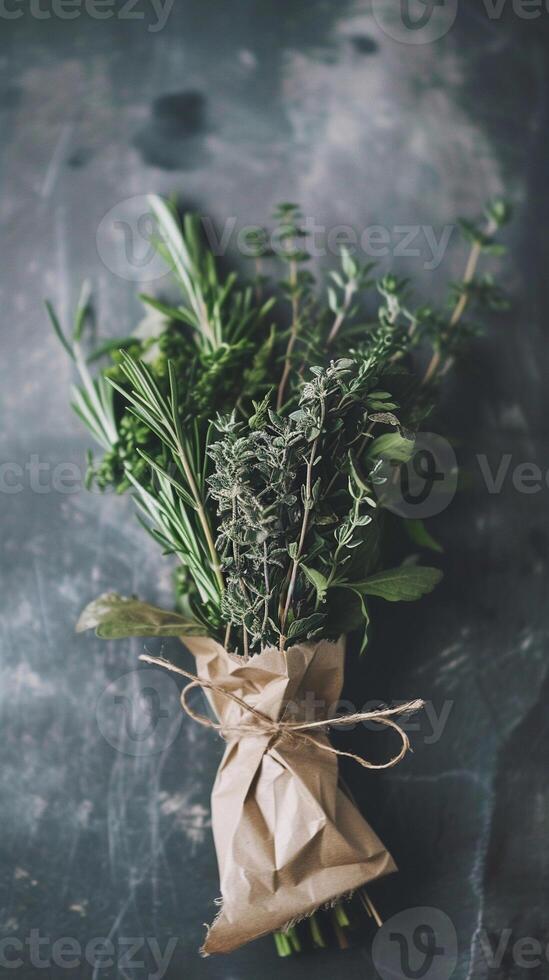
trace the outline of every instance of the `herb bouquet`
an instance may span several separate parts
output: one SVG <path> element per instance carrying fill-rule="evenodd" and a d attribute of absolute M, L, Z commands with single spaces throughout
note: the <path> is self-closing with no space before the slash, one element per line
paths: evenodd
<path fill-rule="evenodd" d="M 221 879 L 222 905 L 204 943 L 204 953 L 227 952 L 258 936 L 274 931 L 282 955 L 300 947 L 294 923 L 308 916 L 314 942 L 324 943 L 314 911 L 331 904 L 336 935 L 349 923 L 344 907 L 336 902 L 396 868 L 390 856 L 339 783 L 337 755 L 350 755 L 332 747 L 326 729 L 350 718 L 331 717 L 343 683 L 345 636 L 358 632 L 362 650 L 367 642 L 371 596 L 392 602 L 415 600 L 434 589 L 441 571 L 410 560 L 388 569 L 383 559 L 385 525 L 395 519 L 383 506 L 384 490 L 414 453 L 415 433 L 433 405 L 438 383 L 473 330 L 469 314 L 483 306 L 499 307 L 502 298 L 490 278 L 475 278 L 481 251 L 495 251 L 494 232 L 508 217 L 502 201 L 488 207 L 485 226 L 463 225 L 473 245 L 463 281 L 453 286 L 449 312 L 411 306 L 406 283 L 388 275 L 374 283 L 370 266 L 362 267 L 345 248 L 324 297 L 307 269 L 300 212 L 296 206 L 284 203 L 276 211 L 278 256 L 270 254 L 266 232 L 258 228 L 248 235 L 255 275 L 243 283 L 233 272 L 223 279 L 203 242 L 199 219 L 188 215 L 181 226 L 173 208 L 153 197 L 157 248 L 170 266 L 180 294 L 175 306 L 144 295 L 152 312 L 134 334 L 106 344 L 86 359 L 81 349 L 89 296 L 82 296 L 71 336 L 64 333 L 49 303 L 53 326 L 74 362 L 81 382 L 74 390 L 74 408 L 104 451 L 98 463 L 90 456 L 88 477 L 100 487 L 132 492 L 142 522 L 166 553 L 177 557 L 175 612 L 163 611 L 133 598 L 104 594 L 84 610 L 77 629 L 96 628 L 99 637 L 179 636 L 195 657 L 196 673 L 144 656 L 188 678 L 181 704 L 194 719 L 219 731 L 228 742 L 212 794 L 213 827 Z M 397 716 L 422 702 L 350 717 L 373 719 L 401 736 L 400 752 L 380 766 L 353 755 L 362 766 L 374 769 L 397 763 L 409 746 Z M 187 701 L 190 687 L 205 690 L 213 716 L 199 715 Z M 273 262 L 282 261 L 287 274 L 274 286 L 263 272 Z M 432 546 L 434 541 L 420 522 L 410 522 L 416 544 Z M 378 291 L 376 317 L 365 316 L 363 298 Z M 109 364 L 92 379 L 88 363 L 104 356 Z"/>

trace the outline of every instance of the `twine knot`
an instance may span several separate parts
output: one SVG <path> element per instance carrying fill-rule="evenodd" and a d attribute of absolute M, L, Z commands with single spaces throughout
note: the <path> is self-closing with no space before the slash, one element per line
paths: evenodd
<path fill-rule="evenodd" d="M 199 677 L 162 659 L 143 654 L 138 659 L 184 676 L 190 681 L 181 691 L 181 704 L 186 713 L 199 724 L 217 731 L 225 738 L 258 735 L 258 730 L 275 741 L 280 738 L 294 739 L 339 756 L 351 758 L 365 768 L 375 770 L 388 769 L 398 764 L 410 749 L 409 737 L 403 729 L 393 718 L 397 716 L 415 712 L 425 705 L 422 700 L 414 700 L 394 707 L 333 717 L 316 721 L 298 721 L 276 720 L 263 713 L 232 692 L 215 683 Z M 375 764 L 357 754 L 336 749 L 330 744 L 315 737 L 315 733 L 324 735 L 329 728 L 367 721 L 372 721 L 395 730 L 401 739 L 401 749 L 385 763 Z M 222 695 L 239 706 L 255 720 L 231 725 L 215 722 L 206 716 L 194 711 L 188 703 L 188 695 L 193 688 L 207 689 Z"/>

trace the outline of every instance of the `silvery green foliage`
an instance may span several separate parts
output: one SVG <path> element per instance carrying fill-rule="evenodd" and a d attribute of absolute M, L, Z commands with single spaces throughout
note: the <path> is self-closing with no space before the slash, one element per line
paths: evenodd
<path fill-rule="evenodd" d="M 357 356 L 334 361 L 326 368 L 312 367 L 311 376 L 302 386 L 298 408 L 287 416 L 278 415 L 264 403 L 246 424 L 233 416 L 217 420 L 220 437 L 208 450 L 216 468 L 208 480 L 212 498 L 218 503 L 218 546 L 226 581 L 222 602 L 222 619 L 238 628 L 244 627 L 251 653 L 266 643 L 280 644 L 282 637 L 296 642 L 320 634 L 336 637 L 348 629 L 349 603 L 344 603 L 338 616 L 341 592 L 351 592 L 364 620 L 368 617 L 357 576 L 363 578 L 374 553 L 376 502 L 370 475 L 377 469 L 376 455 L 366 456 L 361 474 L 357 460 L 369 425 L 376 423 L 380 396 L 368 360 Z M 297 567 L 289 614 L 283 622 L 281 612 L 289 584 L 288 568 Z M 395 414 L 386 412 L 385 424 L 399 425 Z"/>

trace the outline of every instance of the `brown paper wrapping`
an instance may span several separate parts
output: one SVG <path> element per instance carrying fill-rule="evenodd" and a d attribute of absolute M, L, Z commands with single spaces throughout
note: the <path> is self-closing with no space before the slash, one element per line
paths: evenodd
<path fill-rule="evenodd" d="M 220 876 L 222 903 L 219 913 L 209 930 L 202 951 L 205 955 L 228 952 L 256 938 L 283 927 L 367 883 L 397 869 L 392 858 L 346 794 L 338 786 L 338 757 L 308 742 L 258 729 L 257 733 L 229 736 L 212 792 L 212 824 Z M 212 639 L 197 637 L 183 640 L 196 659 L 198 677 L 235 694 L 275 722 L 283 720 L 291 709 L 291 721 L 311 720 L 311 698 L 316 698 L 318 719 L 333 712 L 342 690 L 345 648 L 343 639 L 336 644 L 325 641 L 296 645 L 281 654 L 274 646 L 247 660 L 231 655 Z M 207 690 L 207 697 L 219 721 L 226 726 L 249 726 L 254 717 L 218 691 Z M 327 736 L 319 732 L 315 738 L 326 741 Z"/>

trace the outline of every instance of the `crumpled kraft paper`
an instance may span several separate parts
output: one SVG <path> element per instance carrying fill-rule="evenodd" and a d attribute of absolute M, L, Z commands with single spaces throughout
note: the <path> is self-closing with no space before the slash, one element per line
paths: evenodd
<path fill-rule="evenodd" d="M 312 744 L 283 735 L 266 733 L 258 726 L 257 734 L 227 734 L 228 741 L 212 792 L 212 823 L 220 876 L 222 903 L 219 913 L 209 930 L 202 951 L 204 955 L 229 952 L 251 940 L 281 928 L 365 884 L 397 869 L 392 858 L 355 806 L 338 785 L 338 758 Z M 311 720 L 311 699 L 317 699 L 316 718 L 332 716 L 343 685 L 345 641 L 308 643 L 292 647 L 282 653 L 273 646 L 246 660 L 230 654 L 217 642 L 203 637 L 184 637 L 184 643 L 196 658 L 197 676 L 235 694 L 268 717 L 279 721 L 291 714 L 291 721 Z M 251 725 L 254 717 L 218 691 L 207 690 L 206 695 L 219 721 L 228 726 Z M 326 734 L 316 734 L 318 741 L 326 740 Z"/>

